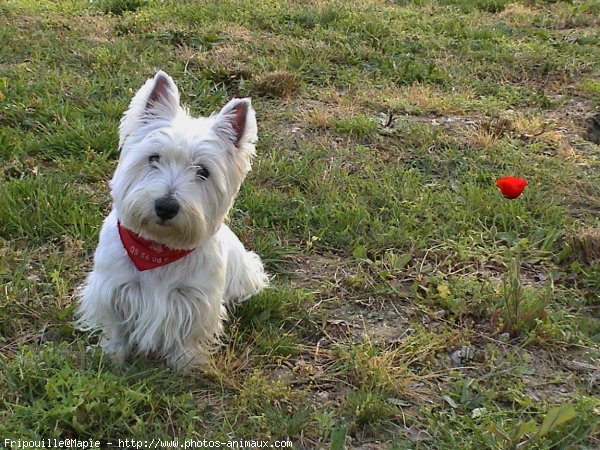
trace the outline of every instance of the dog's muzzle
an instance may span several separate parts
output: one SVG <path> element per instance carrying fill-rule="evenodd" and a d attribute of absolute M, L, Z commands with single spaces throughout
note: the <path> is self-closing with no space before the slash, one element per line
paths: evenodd
<path fill-rule="evenodd" d="M 180 206 L 176 199 L 171 196 L 167 196 L 155 200 L 154 208 L 157 215 L 160 219 L 167 220 L 174 218 L 178 213 Z"/>

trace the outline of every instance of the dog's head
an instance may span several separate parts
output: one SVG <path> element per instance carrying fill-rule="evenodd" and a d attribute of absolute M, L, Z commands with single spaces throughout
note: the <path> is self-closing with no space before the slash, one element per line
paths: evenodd
<path fill-rule="evenodd" d="M 176 248 L 185 249 L 199 246 L 217 231 L 228 212 L 244 178 L 249 171 L 257 137 L 257 123 L 250 99 L 233 99 L 219 113 L 210 117 L 193 117 L 180 104 L 178 89 L 170 76 L 160 70 L 153 78 L 148 80 L 135 95 L 123 117 L 119 128 L 121 153 L 118 165 L 110 184 L 113 201 L 118 217 L 123 225 L 143 237 Z"/>

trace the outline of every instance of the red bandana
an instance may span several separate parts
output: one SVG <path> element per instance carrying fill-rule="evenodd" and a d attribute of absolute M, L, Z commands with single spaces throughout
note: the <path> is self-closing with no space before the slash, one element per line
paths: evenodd
<path fill-rule="evenodd" d="M 182 258 L 193 251 L 194 249 L 187 250 L 173 249 L 161 244 L 143 238 L 124 227 L 118 222 L 118 229 L 121 241 L 125 249 L 136 268 L 140 271 L 147 270 L 166 265 Z"/>

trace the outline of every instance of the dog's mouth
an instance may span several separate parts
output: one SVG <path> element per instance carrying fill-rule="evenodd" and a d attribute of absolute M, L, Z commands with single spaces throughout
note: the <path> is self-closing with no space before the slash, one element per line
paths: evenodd
<path fill-rule="evenodd" d="M 171 248 L 184 249 L 195 248 L 210 236 L 206 226 L 200 215 L 192 218 L 179 214 L 174 217 L 161 218 L 154 214 L 149 214 L 142 217 L 138 217 L 139 221 L 131 226 L 130 229 L 146 238 L 165 245 Z M 193 228 L 188 228 L 188 224 L 194 224 Z"/>
<path fill-rule="evenodd" d="M 169 219 L 165 220 L 166 219 L 156 218 L 154 219 L 146 219 L 142 220 L 141 225 L 140 223 L 142 229 L 146 229 L 154 227 L 157 227 L 161 229 L 173 226 L 173 220 Z"/>
<path fill-rule="evenodd" d="M 147 219 L 142 222 L 142 226 L 144 227 L 152 224 L 157 225 L 160 227 L 168 227 L 173 225 L 174 220 L 172 219 L 165 219 L 157 217 L 153 219 Z"/>

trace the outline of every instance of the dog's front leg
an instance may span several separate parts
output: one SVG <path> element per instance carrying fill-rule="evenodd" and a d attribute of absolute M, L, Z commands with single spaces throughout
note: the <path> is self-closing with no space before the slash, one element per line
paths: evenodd
<path fill-rule="evenodd" d="M 131 349 L 131 345 L 125 327 L 113 322 L 104 326 L 103 332 L 103 336 L 100 342 L 101 347 L 106 354 L 108 354 L 112 361 L 117 364 L 122 364 L 130 353 Z"/>
<path fill-rule="evenodd" d="M 131 344 L 127 327 L 126 306 L 126 295 L 132 290 L 130 285 L 125 284 L 119 286 L 115 289 L 111 289 L 112 282 L 109 274 L 97 271 L 89 275 L 84 285 L 79 293 L 80 303 L 76 314 L 77 316 L 76 326 L 83 331 L 99 330 L 102 334 L 100 344 L 103 350 L 117 363 L 121 363 L 131 351 Z M 137 289 L 139 296 L 139 285 Z"/>
<path fill-rule="evenodd" d="M 178 369 L 200 366 L 206 362 L 206 358 L 219 344 L 219 338 L 222 332 L 226 313 L 222 303 L 222 289 L 217 289 L 213 286 L 203 288 L 188 286 L 177 288 L 170 293 L 168 301 L 168 312 L 164 323 L 165 343 L 169 346 L 165 348 L 167 360 L 172 367 Z"/>
<path fill-rule="evenodd" d="M 134 322 L 136 314 L 132 310 L 132 306 L 140 303 L 141 295 L 140 286 L 138 282 L 130 282 L 122 285 L 117 288 L 109 303 L 105 304 L 104 320 L 102 325 L 103 337 L 100 343 L 103 351 L 109 354 L 114 363 L 122 363 L 132 350 L 131 333 L 131 328 Z"/>

